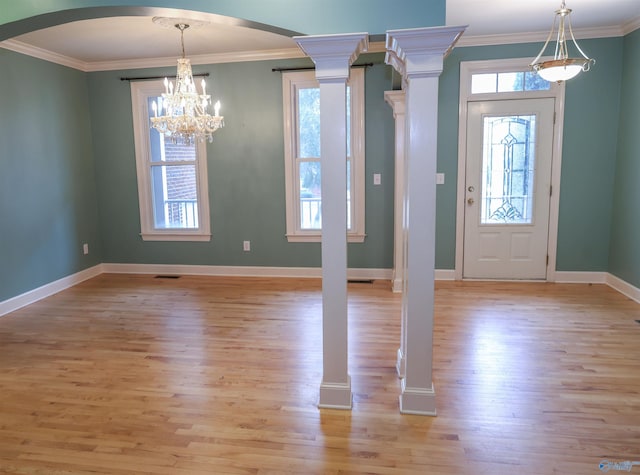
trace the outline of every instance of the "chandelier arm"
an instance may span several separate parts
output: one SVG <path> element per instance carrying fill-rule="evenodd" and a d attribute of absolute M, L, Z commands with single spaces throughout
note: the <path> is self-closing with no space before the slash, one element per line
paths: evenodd
<path fill-rule="evenodd" d="M 530 64 L 530 66 L 532 66 L 536 64 L 540 59 L 544 53 L 550 41 L 554 31 L 556 23 L 556 16 L 554 16 L 554 18 L 551 29 L 547 38 L 542 48 L 536 57 Z"/>
<path fill-rule="evenodd" d="M 592 61 L 596 62 L 593 60 L 587 56 L 579 46 L 575 38 L 573 33 L 571 24 L 571 20 L 569 18 L 569 30 L 572 42 L 573 42 L 576 48 L 582 56 L 590 62 Z"/>
<path fill-rule="evenodd" d="M 555 49 L 554 54 L 554 59 L 559 59 L 564 54 L 566 57 L 566 48 L 564 48 L 565 41 L 564 30 L 564 21 L 561 17 L 558 27 L 558 33 L 557 33 Z"/>

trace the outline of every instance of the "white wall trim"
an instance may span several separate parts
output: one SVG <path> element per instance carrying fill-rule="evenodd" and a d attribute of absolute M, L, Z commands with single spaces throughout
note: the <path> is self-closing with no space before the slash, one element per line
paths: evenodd
<path fill-rule="evenodd" d="M 606 273 L 605 281 L 610 287 L 635 301 L 640 303 L 640 289 L 612 274 Z"/>
<path fill-rule="evenodd" d="M 529 32 L 487 35 L 466 35 L 462 37 L 458 43 L 457 47 L 484 46 L 544 42 L 550 32 L 547 30 L 538 32 Z M 629 22 L 619 26 L 614 26 L 593 28 L 573 29 L 576 39 L 592 39 L 624 36 L 634 30 L 634 19 Z"/>
<path fill-rule="evenodd" d="M 127 60 L 86 62 L 41 48 L 13 39 L 0 42 L 0 47 L 26 55 L 85 72 L 134 69 L 161 67 L 175 67 L 176 57 L 146 58 Z M 190 56 L 192 65 L 272 60 L 299 58 L 306 56 L 299 48 L 286 48 L 280 49 L 232 52 Z"/>
<path fill-rule="evenodd" d="M 283 49 L 257 50 L 255 51 L 242 51 L 197 55 L 188 56 L 191 60 L 192 65 L 230 63 L 238 62 L 276 60 L 296 58 L 301 58 L 305 56 L 299 48 L 285 48 Z M 110 61 L 86 63 L 86 72 L 92 72 L 112 70 L 139 69 L 143 68 L 164 67 L 175 67 L 176 57 L 172 57 Z"/>
<path fill-rule="evenodd" d="M 213 266 L 191 265 L 135 264 L 106 263 L 97 265 L 6 300 L 0 302 L 0 317 L 28 305 L 104 273 L 127 274 L 150 274 L 251 277 L 314 278 L 321 278 L 321 267 L 270 267 L 248 266 Z M 606 284 L 615 290 L 640 303 L 640 289 L 607 272 L 590 272 L 556 271 L 554 283 L 585 283 Z M 391 280 L 393 269 L 370 268 L 348 268 L 348 278 L 356 280 Z M 451 269 L 435 269 L 435 280 L 450 281 L 455 280 L 455 271 Z"/>
<path fill-rule="evenodd" d="M 640 16 L 639 16 L 630 20 L 624 24 L 622 26 L 622 31 L 625 36 L 640 28 Z"/>
<path fill-rule="evenodd" d="M 175 57 L 141 59 L 114 61 L 106 61 L 86 62 L 41 48 L 13 39 L 8 39 L 0 43 L 0 47 L 16 52 L 72 68 L 85 72 L 175 66 Z M 286 48 L 282 49 L 232 52 L 192 56 L 192 64 L 208 64 L 300 58 L 306 55 L 298 48 Z M 457 43 L 457 47 L 485 46 L 539 42 L 545 41 L 549 31 L 512 34 L 507 34 L 464 36 Z M 636 17 L 619 26 L 573 30 L 577 39 L 588 39 L 624 36 L 640 28 L 640 17 Z M 377 41 L 370 43 L 368 53 L 386 52 L 385 42 Z"/>
<path fill-rule="evenodd" d="M 447 281 L 451 281 L 456 280 L 455 270 L 453 269 L 436 269 L 435 272 L 435 280 Z"/>
<path fill-rule="evenodd" d="M 84 281 L 97 276 L 103 273 L 102 266 L 103 265 L 99 264 L 95 266 L 63 278 L 57 280 L 4 301 L 0 302 L 0 317 L 47 297 L 78 284 Z"/>
<path fill-rule="evenodd" d="M 130 264 L 104 263 L 102 272 L 109 273 L 136 274 L 158 274 L 181 275 L 261 277 L 321 278 L 322 274 L 320 267 L 272 267 L 250 266 L 218 266 L 196 265 L 148 264 Z M 366 279 L 390 280 L 392 269 L 360 268 L 349 268 L 347 272 L 348 278 L 361 280 Z"/>
<path fill-rule="evenodd" d="M 592 272 L 570 271 L 555 271 L 555 278 L 552 282 L 559 283 L 583 283 L 602 284 L 607 283 L 606 280 L 607 272 Z"/>
<path fill-rule="evenodd" d="M 10 39 L 0 42 L 0 47 L 12 51 L 29 56 L 78 70 L 86 72 L 87 70 L 88 63 L 76 59 L 68 56 L 63 55 L 16 40 L 12 39 Z"/>

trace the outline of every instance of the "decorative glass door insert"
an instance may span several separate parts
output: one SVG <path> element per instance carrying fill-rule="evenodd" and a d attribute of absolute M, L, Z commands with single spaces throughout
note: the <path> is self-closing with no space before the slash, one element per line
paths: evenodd
<path fill-rule="evenodd" d="M 483 122 L 482 192 L 480 220 L 481 224 L 532 224 L 533 220 L 536 126 L 536 115 L 509 115 L 505 116 L 485 116 Z"/>

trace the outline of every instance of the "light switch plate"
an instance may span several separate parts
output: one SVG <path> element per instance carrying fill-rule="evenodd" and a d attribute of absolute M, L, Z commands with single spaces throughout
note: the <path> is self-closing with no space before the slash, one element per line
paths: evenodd
<path fill-rule="evenodd" d="M 443 173 L 437 173 L 436 176 L 436 184 L 444 184 L 445 182 L 445 174 Z"/>
<path fill-rule="evenodd" d="M 381 174 L 377 173 L 373 174 L 373 184 L 376 185 L 380 185 L 381 183 Z"/>

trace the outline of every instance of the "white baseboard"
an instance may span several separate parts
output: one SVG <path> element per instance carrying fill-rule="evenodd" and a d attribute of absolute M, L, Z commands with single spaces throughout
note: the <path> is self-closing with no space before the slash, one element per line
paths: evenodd
<path fill-rule="evenodd" d="M 435 280 L 447 281 L 451 281 L 455 280 L 455 270 L 451 269 L 436 269 L 435 272 Z"/>
<path fill-rule="evenodd" d="M 640 289 L 613 275 L 607 272 L 606 280 L 606 284 L 608 285 L 617 291 L 637 302 L 640 303 Z"/>
<path fill-rule="evenodd" d="M 563 271 L 556 271 L 554 282 L 559 283 L 595 283 L 602 284 L 606 283 L 607 276 L 607 272 L 585 272 Z"/>
<path fill-rule="evenodd" d="M 605 284 L 617 291 L 637 302 L 640 303 L 640 289 L 610 273 L 606 272 L 575 272 L 559 271 L 555 273 L 555 283 L 582 283 Z"/>
<path fill-rule="evenodd" d="M 185 265 L 143 264 L 127 264 L 105 263 L 102 270 L 107 273 L 152 274 L 223 276 L 264 277 L 320 278 L 323 270 L 319 267 L 271 267 L 249 266 L 219 266 Z M 391 269 L 348 268 L 347 273 L 348 279 L 361 280 L 391 280 Z"/>
<path fill-rule="evenodd" d="M 212 266 L 190 265 L 135 264 L 104 263 L 94 266 L 72 275 L 60 279 L 4 301 L 0 301 L 0 316 L 2 316 L 103 273 L 161 274 L 184 275 L 224 276 L 263 277 L 320 278 L 322 269 L 318 267 L 270 267 L 248 266 Z M 581 272 L 559 271 L 555 273 L 555 283 L 589 283 L 606 284 L 640 304 L 640 289 L 607 272 Z M 392 269 L 349 268 L 347 272 L 349 279 L 360 280 L 392 280 Z M 455 271 L 446 269 L 435 269 L 435 280 L 455 280 Z"/>
<path fill-rule="evenodd" d="M 47 297 L 101 274 L 103 272 L 101 264 L 95 266 L 47 284 L 4 301 L 0 302 L 0 316 L 2 316 Z"/>

